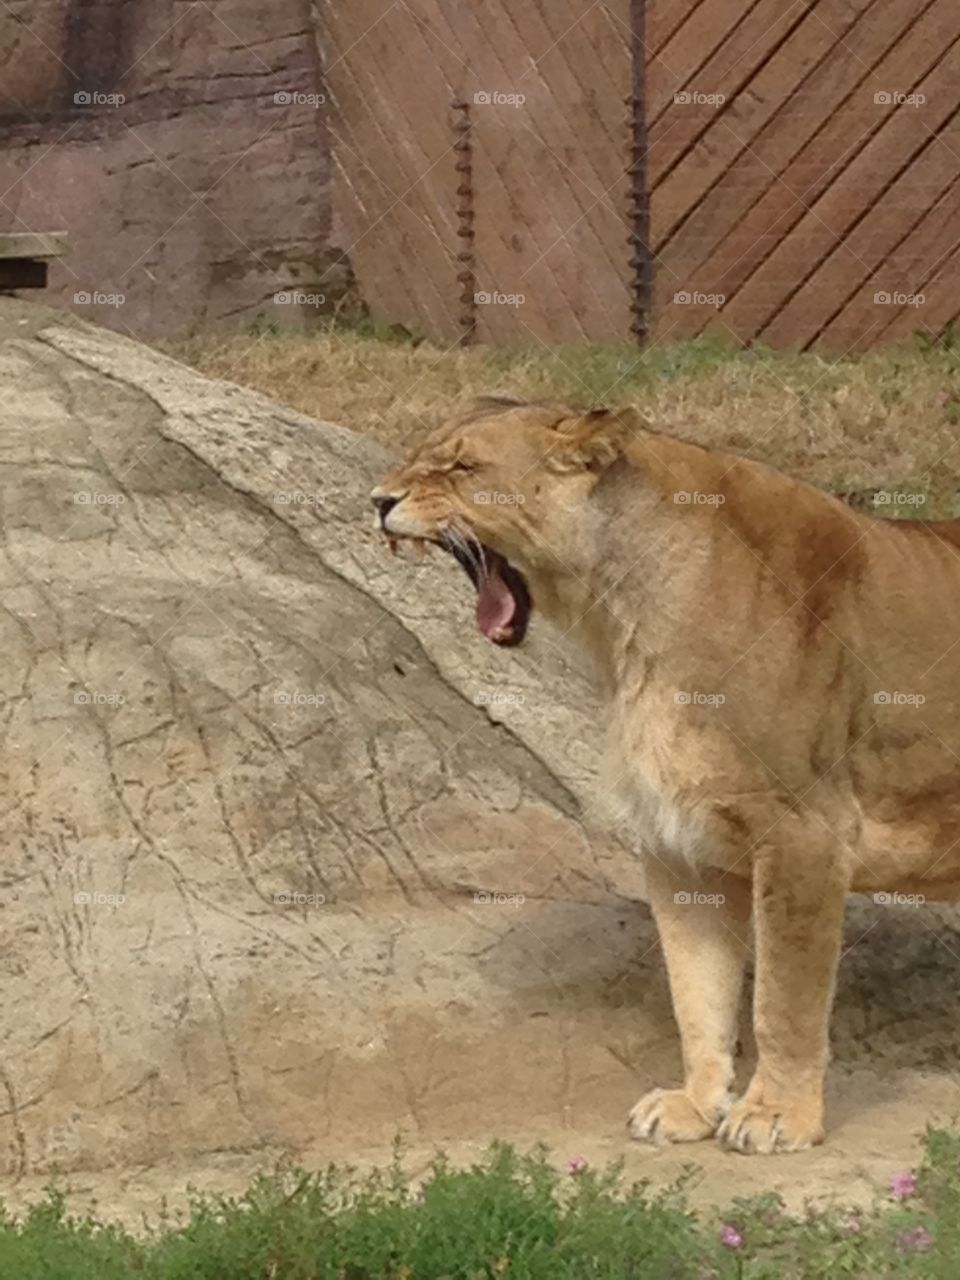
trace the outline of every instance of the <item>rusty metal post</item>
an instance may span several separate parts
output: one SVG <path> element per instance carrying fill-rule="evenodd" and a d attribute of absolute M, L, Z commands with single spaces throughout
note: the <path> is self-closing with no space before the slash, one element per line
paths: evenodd
<path fill-rule="evenodd" d="M 652 306 L 653 260 L 650 245 L 650 218 L 647 173 L 646 65 L 645 26 L 645 0 L 630 0 L 631 55 L 631 95 L 625 100 L 630 110 L 631 161 L 627 171 L 629 176 L 628 196 L 629 242 L 632 252 L 629 260 L 632 276 L 631 289 L 632 333 L 639 345 L 643 345 L 648 340 Z"/>
<path fill-rule="evenodd" d="M 460 239 L 460 248 L 456 256 L 459 266 L 457 280 L 461 287 L 459 298 L 462 307 L 459 319 L 460 333 L 459 346 L 470 346 L 476 339 L 477 317 L 475 257 L 475 214 L 474 205 L 472 124 L 469 103 L 463 99 L 455 99 L 451 106 L 457 116 L 454 126 L 457 137 L 454 147 L 456 158 L 455 168 L 459 179 L 457 189 L 457 234 Z"/>

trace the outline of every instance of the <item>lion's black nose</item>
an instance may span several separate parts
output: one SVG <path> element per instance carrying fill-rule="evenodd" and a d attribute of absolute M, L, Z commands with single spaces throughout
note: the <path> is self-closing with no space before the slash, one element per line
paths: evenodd
<path fill-rule="evenodd" d="M 373 499 L 374 504 L 383 520 L 391 511 L 401 499 L 393 496 L 378 496 Z"/>
<path fill-rule="evenodd" d="M 392 496 L 377 496 L 372 499 L 379 515 L 381 526 L 385 526 L 385 520 L 390 511 L 396 506 L 400 499 Z"/>

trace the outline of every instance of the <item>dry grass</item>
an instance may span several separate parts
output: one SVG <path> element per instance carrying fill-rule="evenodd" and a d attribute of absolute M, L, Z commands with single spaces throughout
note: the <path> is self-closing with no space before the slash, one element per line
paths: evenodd
<path fill-rule="evenodd" d="M 867 505 L 876 489 L 926 494 L 926 503 L 902 512 L 933 517 L 960 516 L 960 358 L 949 341 L 935 346 L 913 346 L 838 360 L 813 354 L 781 355 L 766 351 L 736 350 L 706 340 L 640 351 L 628 346 L 511 350 L 484 348 L 445 351 L 430 344 L 383 338 L 339 328 L 308 335 L 245 334 L 226 338 L 194 338 L 172 352 L 208 375 L 248 385 L 309 415 L 339 423 L 401 449 L 452 407 L 490 391 L 583 404 L 632 404 L 642 409 L 657 429 L 757 457 Z"/>

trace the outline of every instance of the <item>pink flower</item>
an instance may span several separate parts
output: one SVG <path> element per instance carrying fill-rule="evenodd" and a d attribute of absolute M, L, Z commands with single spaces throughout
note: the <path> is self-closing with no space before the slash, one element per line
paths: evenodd
<path fill-rule="evenodd" d="M 721 1234 L 721 1242 L 731 1249 L 737 1249 L 741 1247 L 743 1243 L 743 1237 L 740 1231 L 731 1224 L 725 1224 L 722 1229 Z"/>
<path fill-rule="evenodd" d="M 854 1214 L 850 1214 L 844 1220 L 842 1224 L 844 1230 L 850 1234 L 860 1234 L 862 1230 L 862 1224 L 860 1219 Z"/>
<path fill-rule="evenodd" d="M 586 1158 L 581 1155 L 575 1155 L 568 1160 L 567 1165 L 567 1170 L 570 1175 L 575 1176 L 581 1174 L 587 1170 L 588 1164 Z"/>
<path fill-rule="evenodd" d="M 933 1244 L 933 1238 L 924 1226 L 919 1225 L 913 1229 L 899 1232 L 896 1238 L 897 1247 L 904 1252 L 927 1252 Z"/>
<path fill-rule="evenodd" d="M 911 1171 L 894 1174 L 890 1183 L 891 1193 L 895 1199 L 904 1200 L 912 1196 L 916 1190 L 916 1177 Z"/>

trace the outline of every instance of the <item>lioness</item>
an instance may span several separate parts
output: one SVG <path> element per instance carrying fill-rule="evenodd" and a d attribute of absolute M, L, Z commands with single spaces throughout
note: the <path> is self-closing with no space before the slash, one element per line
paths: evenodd
<path fill-rule="evenodd" d="M 634 413 L 494 401 L 448 423 L 373 491 L 378 524 L 391 539 L 429 539 L 454 554 L 477 588 L 476 620 L 482 633 L 500 646 L 520 643 L 535 608 L 590 654 L 609 699 L 609 786 L 619 794 L 642 848 L 650 901 L 664 949 L 686 1070 L 683 1088 L 648 1092 L 629 1114 L 634 1137 L 688 1142 L 712 1135 L 737 1152 L 799 1151 L 821 1141 L 828 1028 L 847 892 L 923 894 L 926 899 L 953 897 L 960 886 L 960 524 L 870 519 L 808 485 L 753 461 L 656 434 Z M 737 1016 L 751 912 L 754 926 L 756 1071 L 742 1098 L 731 1097 Z"/>

